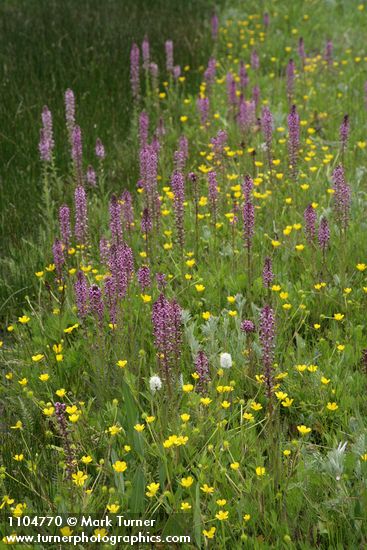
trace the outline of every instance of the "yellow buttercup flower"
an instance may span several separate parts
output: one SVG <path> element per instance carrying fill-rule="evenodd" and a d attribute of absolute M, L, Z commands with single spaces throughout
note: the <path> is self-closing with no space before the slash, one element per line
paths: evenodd
<path fill-rule="evenodd" d="M 124 461 L 116 461 L 113 465 L 113 469 L 118 473 L 122 473 L 126 471 L 127 467 L 127 463 Z"/>

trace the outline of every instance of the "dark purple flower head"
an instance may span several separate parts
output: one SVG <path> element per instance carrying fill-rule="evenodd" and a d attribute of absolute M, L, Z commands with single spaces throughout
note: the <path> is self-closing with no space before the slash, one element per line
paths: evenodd
<path fill-rule="evenodd" d="M 255 108 L 257 108 L 259 104 L 260 100 L 260 87 L 257 85 L 255 85 L 252 90 L 252 98 Z"/>
<path fill-rule="evenodd" d="M 254 235 L 255 217 L 255 210 L 253 205 L 250 199 L 247 199 L 244 204 L 243 209 L 243 232 L 244 236 L 245 244 L 249 251 L 252 245 L 252 240 Z"/>
<path fill-rule="evenodd" d="M 104 285 L 104 303 L 107 307 L 109 314 L 109 319 L 114 326 L 117 322 L 117 307 L 118 297 L 115 280 L 112 276 L 110 276 L 105 278 Z"/>
<path fill-rule="evenodd" d="M 247 334 L 249 334 L 255 332 L 256 328 L 254 322 L 250 320 L 243 320 L 240 327 L 242 331 Z"/>
<path fill-rule="evenodd" d="M 66 205 L 62 205 L 59 210 L 59 221 L 61 237 L 63 244 L 67 247 L 69 246 L 71 237 L 70 213 L 70 208 Z"/>
<path fill-rule="evenodd" d="M 298 54 L 302 61 L 303 64 L 304 62 L 306 57 L 304 44 L 304 40 L 301 36 L 299 39 L 298 46 Z"/>
<path fill-rule="evenodd" d="M 265 12 L 263 16 L 263 23 L 265 28 L 268 28 L 270 24 L 270 17 L 268 12 Z"/>
<path fill-rule="evenodd" d="M 265 288 L 269 289 L 272 282 L 274 278 L 274 275 L 272 269 L 272 262 L 270 258 L 266 257 L 264 262 L 263 275 L 262 273 L 263 283 Z"/>
<path fill-rule="evenodd" d="M 141 224 L 141 230 L 143 234 L 147 234 L 151 232 L 152 230 L 153 224 L 152 226 L 152 221 L 149 210 L 148 208 L 144 208 L 142 215 Z"/>
<path fill-rule="evenodd" d="M 109 251 L 110 247 L 109 243 L 106 238 L 101 238 L 99 244 L 99 254 L 101 263 L 107 266 L 109 261 L 110 253 Z"/>
<path fill-rule="evenodd" d="M 313 208 L 312 204 L 309 204 L 304 211 L 305 229 L 306 236 L 308 241 L 311 242 L 315 239 L 316 233 L 316 224 L 317 216 L 314 208 Z"/>
<path fill-rule="evenodd" d="M 161 292 L 163 292 L 167 285 L 165 273 L 156 273 L 156 280 L 158 288 Z"/>
<path fill-rule="evenodd" d="M 130 231 L 134 224 L 134 214 L 132 198 L 131 194 L 128 190 L 124 190 L 121 196 L 121 200 L 122 216 L 124 226 L 126 230 Z"/>
<path fill-rule="evenodd" d="M 78 125 L 74 125 L 72 132 L 72 145 L 71 154 L 74 164 L 75 171 L 78 184 L 81 185 L 83 181 L 82 168 L 82 136 L 81 129 Z"/>
<path fill-rule="evenodd" d="M 224 148 L 226 145 L 228 139 L 228 135 L 226 131 L 224 130 L 219 130 L 216 136 L 211 139 L 211 143 L 213 146 L 213 152 L 217 155 L 221 155 L 223 152 Z"/>

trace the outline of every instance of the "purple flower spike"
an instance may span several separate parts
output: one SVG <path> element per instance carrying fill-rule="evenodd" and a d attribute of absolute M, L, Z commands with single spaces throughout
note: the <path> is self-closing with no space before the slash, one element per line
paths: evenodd
<path fill-rule="evenodd" d="M 75 296 L 77 308 L 78 310 L 78 314 L 81 319 L 85 318 L 88 311 L 88 283 L 86 278 L 83 272 L 79 271 L 77 274 L 77 279 L 74 285 Z"/>
<path fill-rule="evenodd" d="M 196 372 L 199 376 L 199 379 L 196 385 L 196 391 L 200 393 L 204 393 L 207 386 L 210 381 L 209 364 L 209 360 L 204 351 L 200 350 L 197 354 L 195 361 L 195 366 Z"/>
<path fill-rule="evenodd" d="M 350 130 L 349 118 L 350 117 L 346 114 L 343 119 L 343 121 L 340 127 L 339 133 L 340 137 L 342 152 L 344 154 L 346 148 Z"/>
<path fill-rule="evenodd" d="M 139 98 L 140 88 L 140 54 L 139 47 L 134 43 L 133 43 L 130 54 L 130 79 L 133 98 L 136 102 Z"/>
<path fill-rule="evenodd" d="M 217 14 L 214 11 L 211 18 L 211 30 L 212 38 L 214 41 L 217 40 L 218 36 L 219 26 L 219 22 Z"/>
<path fill-rule="evenodd" d="M 117 243 L 122 242 L 122 234 L 121 211 L 121 207 L 120 203 L 115 195 L 112 195 L 111 200 L 109 205 L 109 209 L 110 221 L 109 226 L 111 233 L 111 239 L 112 243 Z"/>
<path fill-rule="evenodd" d="M 73 160 L 78 184 L 82 184 L 82 139 L 81 128 L 77 125 L 73 127 L 72 138 L 72 146 L 71 155 Z"/>
<path fill-rule="evenodd" d="M 59 210 L 59 221 L 61 237 L 63 243 L 65 247 L 69 247 L 71 236 L 70 213 L 70 208 L 66 205 L 62 205 Z"/>
<path fill-rule="evenodd" d="M 42 112 L 42 127 L 40 133 L 39 151 L 41 160 L 45 162 L 50 162 L 52 159 L 52 152 L 54 147 L 53 132 L 52 115 L 50 110 L 45 105 Z"/>
<path fill-rule="evenodd" d="M 338 165 L 335 169 L 333 173 L 334 190 L 333 201 L 334 210 L 337 222 L 342 230 L 346 230 L 348 226 L 349 222 L 349 217 L 351 202 L 351 190 L 349 186 L 345 181 L 344 170 L 342 165 Z"/>
<path fill-rule="evenodd" d="M 271 260 L 269 257 L 265 258 L 263 272 L 262 276 L 263 280 L 263 284 L 265 288 L 269 289 L 272 282 L 274 278 L 274 275 L 272 269 L 272 262 Z"/>
<path fill-rule="evenodd" d="M 181 354 L 182 339 L 181 316 L 181 307 L 174 301 L 169 302 L 162 293 L 153 305 L 152 310 L 152 318 L 154 341 L 158 355 L 158 359 L 168 384 L 172 381 L 173 373 L 177 368 Z"/>
<path fill-rule="evenodd" d="M 200 115 L 200 119 L 201 125 L 205 125 L 207 122 L 209 114 L 209 98 L 205 97 L 206 98 L 198 98 L 197 103 L 197 107 Z"/>
<path fill-rule="evenodd" d="M 320 222 L 318 234 L 318 239 L 319 245 L 323 253 L 324 254 L 328 246 L 330 238 L 330 232 L 328 222 L 326 218 L 322 218 Z"/>
<path fill-rule="evenodd" d="M 306 208 L 304 212 L 305 227 L 305 231 L 307 239 L 310 242 L 314 241 L 316 234 L 316 222 L 317 216 L 315 210 L 312 205 L 313 204 L 309 204 Z"/>
<path fill-rule="evenodd" d="M 97 179 L 96 174 L 94 169 L 90 164 L 87 169 L 86 176 L 86 182 L 92 187 L 96 187 L 97 183 Z"/>
<path fill-rule="evenodd" d="M 148 266 L 142 266 L 142 267 L 138 269 L 137 274 L 138 281 L 141 289 L 143 291 L 147 288 L 151 286 L 151 277 L 150 270 Z"/>
<path fill-rule="evenodd" d="M 175 218 L 178 240 L 181 250 L 183 250 L 184 244 L 184 202 L 185 196 L 184 177 L 182 173 L 176 171 L 173 175 L 171 182 L 172 190 L 174 194 L 174 208 Z"/>
<path fill-rule="evenodd" d="M 102 160 L 105 158 L 105 150 L 104 146 L 102 142 L 99 138 L 97 138 L 95 147 L 95 151 L 96 157 Z"/>
<path fill-rule="evenodd" d="M 290 59 L 289 63 L 288 63 L 286 72 L 287 80 L 287 93 L 288 101 L 291 102 L 293 97 L 294 88 L 295 70 L 295 65 L 293 59 Z"/>
<path fill-rule="evenodd" d="M 94 283 L 89 290 L 89 304 L 90 312 L 98 318 L 100 325 L 101 325 L 103 321 L 104 305 L 102 299 L 102 293 L 100 288 Z"/>
<path fill-rule="evenodd" d="M 75 97 L 73 92 L 70 88 L 65 91 L 65 111 L 66 125 L 68 133 L 70 144 L 72 144 L 72 137 L 73 131 L 75 124 Z"/>
<path fill-rule="evenodd" d="M 148 38 L 145 35 L 142 45 L 143 68 L 146 72 L 147 71 L 149 70 L 150 60 L 150 47 Z"/>
<path fill-rule="evenodd" d="M 174 65 L 173 58 L 173 43 L 170 39 L 165 42 L 166 62 L 166 68 L 168 73 L 172 73 L 173 71 L 173 63 Z"/>
<path fill-rule="evenodd" d="M 288 139 L 289 161 L 291 167 L 292 175 L 295 179 L 297 176 L 297 167 L 298 153 L 300 145 L 300 121 L 298 113 L 295 105 L 293 105 L 290 113 L 287 120 L 288 124 L 288 132 L 289 134 Z"/>
<path fill-rule="evenodd" d="M 275 327 L 275 321 L 273 309 L 267 304 L 261 311 L 259 333 L 260 331 L 260 340 L 262 348 L 262 357 L 264 372 L 266 391 L 268 399 L 270 399 L 272 395 L 273 381 L 273 365 L 274 349 Z"/>
<path fill-rule="evenodd" d="M 261 126 L 262 131 L 265 141 L 268 157 L 269 167 L 271 167 L 271 160 L 272 154 L 271 156 L 272 141 L 273 123 L 273 119 L 272 114 L 269 108 L 265 106 L 262 111 Z"/>

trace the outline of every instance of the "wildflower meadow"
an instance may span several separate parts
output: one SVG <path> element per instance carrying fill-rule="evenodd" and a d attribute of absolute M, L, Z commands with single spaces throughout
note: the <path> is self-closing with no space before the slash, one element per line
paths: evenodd
<path fill-rule="evenodd" d="M 180 44 L 162 35 L 163 62 L 156 63 L 148 37 L 129 45 L 128 85 L 131 103 L 127 141 L 110 152 L 101 133 L 85 135 L 81 102 L 72 87 L 60 91 L 64 102 L 62 132 L 54 132 L 52 104 L 45 105 L 39 115 L 38 153 L 43 187 L 37 199 L 42 209 L 42 239 L 35 270 L 24 271 L 35 289 L 18 310 L 9 314 L 1 329 L 1 415 L 0 503 L 2 544 L 33 548 L 131 548 L 133 540 L 112 538 L 134 535 L 137 548 L 294 549 L 361 549 L 367 547 L 367 235 L 367 52 L 365 40 L 367 5 L 352 0 L 228 1 L 209 12 L 203 30 L 210 54 L 204 65 L 176 64 Z M 19 542 L 12 536 L 50 533 L 56 538 Z M 142 521 L 142 525 L 121 525 L 122 517 Z M 191 71 L 198 74 L 197 84 L 188 86 Z M 46 526 L 39 517 L 61 518 Z M 127 178 L 117 178 L 120 163 Z M 78 523 L 65 522 L 72 514 Z"/>

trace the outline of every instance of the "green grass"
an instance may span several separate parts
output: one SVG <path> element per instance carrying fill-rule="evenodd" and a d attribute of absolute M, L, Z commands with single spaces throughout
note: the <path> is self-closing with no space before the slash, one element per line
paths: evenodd
<path fill-rule="evenodd" d="M 125 141 L 114 133 L 104 175 L 107 189 L 88 190 L 89 234 L 87 247 L 78 247 L 74 239 L 63 267 L 62 285 L 53 272 L 51 244 L 59 229 L 53 223 L 29 251 L 34 257 L 31 270 L 24 256 L 24 280 L 37 289 L 35 296 L 9 318 L 1 354 L 3 368 L 1 389 L 3 444 L 0 468 L 0 494 L 7 514 L 95 514 L 100 518 L 118 506 L 119 513 L 158 520 L 158 528 L 187 529 L 193 539 L 183 550 L 202 548 L 324 550 L 364 548 L 367 543 L 367 434 L 366 379 L 367 337 L 365 315 L 367 301 L 366 210 L 367 113 L 365 91 L 367 56 L 364 35 L 367 6 L 358 10 L 358 2 L 303 1 L 262 3 L 270 13 L 271 26 L 265 33 L 258 1 L 230 1 L 222 13 L 220 39 L 214 46 L 206 33 L 205 45 L 218 61 L 216 81 L 210 93 L 209 125 L 201 126 L 196 105 L 199 89 L 195 61 L 191 85 L 170 83 L 148 91 L 135 112 Z M 100 258 L 98 243 L 101 236 L 111 239 L 108 203 L 111 190 L 133 189 L 135 225 L 123 235 L 133 254 L 135 271 L 124 298 L 118 300 L 115 327 L 107 298 L 101 320 L 93 310 L 84 318 L 78 315 L 74 287 L 77 272 L 82 269 L 89 285 L 98 284 L 104 294 L 110 269 Z M 251 87 L 260 85 L 261 106 L 267 104 L 273 113 L 272 166 L 268 166 L 263 136 L 256 122 L 245 134 L 239 130 L 227 101 L 226 73 L 237 74 L 240 58 L 248 62 L 253 45 L 260 55 L 260 70 L 248 69 Z M 141 231 L 141 217 L 148 198 L 135 190 L 139 149 L 136 118 L 143 107 L 150 115 L 150 139 L 161 115 L 168 130 L 161 142 L 157 183 L 162 216 L 146 242 Z M 161 347 L 153 336 L 152 311 L 161 295 L 154 276 L 158 272 L 167 274 L 166 299 L 176 300 L 182 309 L 181 322 L 163 332 L 169 339 L 168 357 L 177 342 L 181 353 L 171 359 L 168 377 L 165 371 Z M 198 176 L 199 217 L 191 178 L 185 177 L 184 229 L 186 245 L 181 249 L 171 181 L 178 139 L 183 133 L 189 140 L 189 154 L 183 175 L 193 172 Z M 298 67 L 293 96 L 301 121 L 297 180 L 289 171 L 285 66 L 292 55 Z M 342 230 L 335 211 L 332 174 L 341 161 L 352 193 L 348 227 Z M 60 116 L 60 134 L 56 148 L 58 177 L 65 183 L 64 198 L 74 214 L 72 165 L 67 161 L 61 101 L 54 117 Z M 242 210 L 245 200 L 241 184 L 248 173 L 255 183 L 250 197 L 255 207 L 255 228 L 249 265 L 243 237 Z M 304 209 L 312 202 L 318 223 L 326 216 L 330 227 L 330 241 L 324 258 L 316 238 L 310 242 L 305 235 Z M 265 305 L 271 305 L 275 320 L 274 354 L 270 367 L 270 396 L 265 386 L 267 372 L 260 327 Z M 216 223 L 208 195 L 208 175 L 212 169 L 217 171 L 218 195 Z M 208 357 L 210 381 L 199 381 L 196 361 L 198 349 Z M 214 155 L 210 140 L 223 128 L 228 132 L 227 150 Z M 341 151 L 339 128 L 345 114 L 349 113 L 351 129 L 345 153 Z M 262 272 L 266 256 L 272 259 L 274 278 L 270 290 L 264 287 Z M 67 438 L 54 414 L 56 400 L 70 407 L 65 415 Z M 143 290 L 135 274 L 148 263 L 153 282 Z M 333 65 L 327 68 L 322 55 L 327 37 L 334 42 Z M 304 72 L 297 55 L 298 37 L 303 36 L 308 57 Z M 163 378 L 162 388 L 153 394 L 149 377 L 158 374 Z M 240 328 L 242 319 L 253 320 L 256 331 L 246 335 Z M 56 207 L 60 198 L 53 174 L 48 180 Z M 231 353 L 232 367 L 221 368 L 220 353 Z M 92 145 L 97 131 L 91 126 L 87 137 Z M 96 110 L 108 111 L 105 96 Z M 73 477 L 69 480 L 66 463 L 72 461 Z"/>
<path fill-rule="evenodd" d="M 77 120 L 83 131 L 85 158 L 92 161 L 95 139 L 98 135 L 105 144 L 107 152 L 107 165 L 110 169 L 109 190 L 119 190 L 122 182 L 129 178 L 129 184 L 134 185 L 130 161 L 118 162 L 128 139 L 132 106 L 129 78 L 129 55 L 132 41 L 141 43 L 145 34 L 150 38 L 152 57 L 162 68 L 165 64 L 164 41 L 171 38 L 175 44 L 175 63 L 197 67 L 206 61 L 210 50 L 208 23 L 212 2 L 191 0 L 127 0 L 121 1 L 75 0 L 4 0 L 0 6 L 0 114 L 1 118 L 0 189 L 1 196 L 0 223 L 2 258 L 0 262 L 0 318 L 24 303 L 24 297 L 34 291 L 29 279 L 29 272 L 44 255 L 39 230 L 45 223 L 41 202 L 41 168 L 38 155 L 40 116 L 43 105 L 48 105 L 54 118 L 58 165 L 61 171 L 65 170 L 68 154 L 65 137 L 63 95 L 69 86 L 75 92 L 77 104 Z M 189 75 L 188 88 L 198 81 L 197 73 L 193 70 Z"/>

